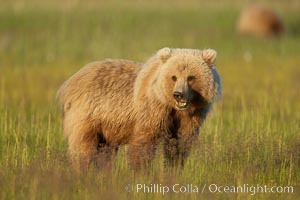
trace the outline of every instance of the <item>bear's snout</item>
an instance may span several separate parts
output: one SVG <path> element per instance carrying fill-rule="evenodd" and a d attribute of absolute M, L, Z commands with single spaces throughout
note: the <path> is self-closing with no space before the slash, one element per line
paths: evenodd
<path fill-rule="evenodd" d="M 176 82 L 173 92 L 173 96 L 175 100 L 175 108 L 179 110 L 183 110 L 187 109 L 187 108 L 189 104 L 190 99 L 189 92 L 189 88 L 187 82 L 182 80 L 180 82 L 180 80 Z"/>
<path fill-rule="evenodd" d="M 179 110 L 185 110 L 188 106 L 188 98 L 181 92 L 175 91 L 173 94 L 173 96 L 175 100 L 175 107 Z"/>
<path fill-rule="evenodd" d="M 176 101 L 179 101 L 183 99 L 183 93 L 176 91 L 173 93 L 173 95 Z"/>

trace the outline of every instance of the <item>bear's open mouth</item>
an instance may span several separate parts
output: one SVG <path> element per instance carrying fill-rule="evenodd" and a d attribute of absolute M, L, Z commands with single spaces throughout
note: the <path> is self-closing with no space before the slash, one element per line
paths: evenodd
<path fill-rule="evenodd" d="M 188 105 L 188 102 L 186 101 L 176 101 L 175 107 L 179 110 L 183 110 L 187 109 Z"/>

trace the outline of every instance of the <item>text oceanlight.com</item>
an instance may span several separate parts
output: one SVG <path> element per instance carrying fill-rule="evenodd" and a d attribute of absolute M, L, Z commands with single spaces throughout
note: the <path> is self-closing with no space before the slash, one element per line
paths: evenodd
<path fill-rule="evenodd" d="M 294 186 L 272 186 L 256 184 L 255 185 L 245 184 L 240 185 L 236 186 L 232 185 L 231 186 L 227 185 L 219 185 L 214 183 L 210 184 L 199 185 L 191 184 L 178 184 L 178 183 L 171 185 L 157 184 L 159 183 L 147 184 L 138 183 L 136 184 L 129 184 L 124 187 L 127 192 L 146 193 L 159 193 L 163 195 L 170 193 L 207 193 L 244 193 L 252 195 L 259 193 L 294 193 Z"/>

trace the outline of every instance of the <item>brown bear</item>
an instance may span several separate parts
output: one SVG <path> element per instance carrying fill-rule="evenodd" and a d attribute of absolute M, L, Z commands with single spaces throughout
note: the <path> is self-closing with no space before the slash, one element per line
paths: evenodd
<path fill-rule="evenodd" d="M 123 60 L 106 60 L 102 62 L 94 62 L 87 65 L 77 72 L 62 85 L 58 92 L 63 116 L 63 130 L 68 139 L 70 157 L 73 162 L 87 166 L 93 161 L 105 165 L 117 151 L 119 145 L 128 144 L 127 154 L 129 162 L 133 168 L 139 168 L 149 163 L 154 156 L 157 142 L 160 137 L 163 141 L 166 164 L 183 164 L 191 148 L 192 143 L 196 140 L 201 126 L 213 102 L 217 99 L 221 92 L 221 85 L 219 76 L 215 68 L 216 51 L 211 49 L 203 50 L 162 48 L 145 63 Z"/>
<path fill-rule="evenodd" d="M 249 35 L 261 37 L 280 36 L 284 32 L 284 28 L 283 23 L 279 16 L 270 8 L 258 4 L 254 4 L 254 5 L 249 6 L 242 11 L 239 18 L 237 22 L 237 32 L 243 35 Z"/>

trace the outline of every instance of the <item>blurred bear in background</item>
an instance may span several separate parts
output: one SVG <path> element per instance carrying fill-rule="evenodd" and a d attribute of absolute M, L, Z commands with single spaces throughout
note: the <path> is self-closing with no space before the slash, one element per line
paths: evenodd
<path fill-rule="evenodd" d="M 237 24 L 237 30 L 239 34 L 260 37 L 276 37 L 281 36 L 284 32 L 284 26 L 282 21 L 280 17 L 270 8 L 258 4 L 254 4 L 247 7 L 243 10 L 242 11 L 239 17 Z"/>

